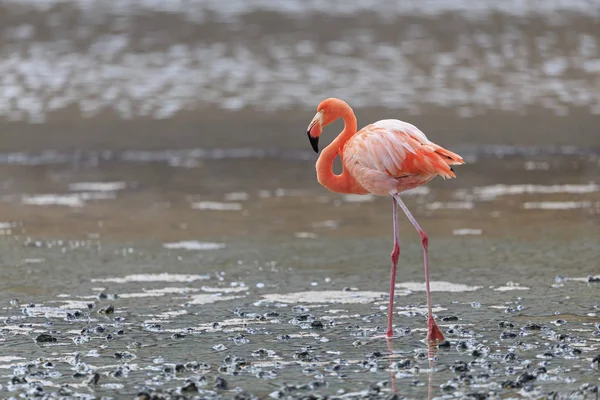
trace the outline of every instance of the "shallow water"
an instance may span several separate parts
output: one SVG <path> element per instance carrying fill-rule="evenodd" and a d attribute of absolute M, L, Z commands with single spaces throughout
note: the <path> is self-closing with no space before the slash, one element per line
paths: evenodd
<path fill-rule="evenodd" d="M 600 163 L 598 75 L 598 1 L 422 1 L 418 2 L 312 1 L 121 1 L 118 6 L 80 0 L 10 1 L 0 3 L 0 265 L 0 397 L 5 398 L 293 398 L 438 398 L 597 398 L 600 374 Z M 360 126 L 378 118 L 402 118 L 418 125 L 433 140 L 461 154 L 468 164 L 458 167 L 456 180 L 437 179 L 404 195 L 405 202 L 429 235 L 434 313 L 448 340 L 436 349 L 427 349 L 422 253 L 418 234 L 401 216 L 401 252 L 395 302 L 396 336 L 390 344 L 384 338 L 392 231 L 390 198 L 331 194 L 316 183 L 313 154 L 304 132 L 319 100 L 327 96 L 342 96 L 356 108 Z M 340 125 L 326 129 L 327 141 Z"/>
<path fill-rule="evenodd" d="M 24 392 L 85 397 L 118 396 L 153 393 L 232 397 L 240 390 L 246 395 L 301 398 L 310 394 L 344 398 L 385 397 L 394 389 L 407 398 L 481 396 L 533 397 L 551 393 L 589 392 L 598 382 L 598 364 L 591 361 L 600 353 L 598 280 L 600 189 L 596 179 L 600 163 L 598 155 L 482 156 L 485 152 L 463 153 L 470 162 L 458 171 L 458 180 L 438 180 L 403 196 L 429 235 L 434 311 L 448 339 L 429 364 L 424 338 L 426 324 L 421 252 L 417 234 L 406 220 L 401 220 L 402 246 L 395 315 L 397 336 L 389 346 L 383 338 L 386 316 L 392 205 L 388 198 L 345 196 L 329 193 L 314 182 L 312 160 L 246 156 L 217 159 L 189 157 L 191 164 L 145 151 L 133 161 L 121 156 L 89 166 L 85 155 L 76 168 L 71 161 L 36 163 L 38 155 L 22 156 L 17 163 L 6 162 L 0 167 L 10 179 L 2 190 L 2 287 L 2 390 L 8 395 Z M 489 186 L 484 176 L 491 170 L 504 178 Z"/>

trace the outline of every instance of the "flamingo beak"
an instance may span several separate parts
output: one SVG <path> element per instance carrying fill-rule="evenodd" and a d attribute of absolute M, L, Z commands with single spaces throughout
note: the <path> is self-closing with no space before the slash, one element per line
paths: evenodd
<path fill-rule="evenodd" d="M 311 145 L 314 151 L 317 153 L 319 152 L 318 144 L 319 140 L 319 135 L 321 134 L 322 128 L 323 111 L 319 111 L 312 120 L 307 130 L 307 135 L 309 139 Z"/>

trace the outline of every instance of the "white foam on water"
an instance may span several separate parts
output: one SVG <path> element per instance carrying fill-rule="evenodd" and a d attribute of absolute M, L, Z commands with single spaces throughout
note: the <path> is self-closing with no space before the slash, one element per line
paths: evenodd
<path fill-rule="evenodd" d="M 243 298 L 240 296 L 224 296 L 217 294 L 196 294 L 189 297 L 191 298 L 185 303 L 196 305 L 210 304 L 219 301 L 223 301 L 236 299 Z"/>
<path fill-rule="evenodd" d="M 422 196 L 430 194 L 431 190 L 429 187 L 425 186 L 420 186 L 409 190 L 401 192 L 402 197 L 407 195 L 414 196 Z"/>
<path fill-rule="evenodd" d="M 53 194 L 27 195 L 22 196 L 21 199 L 22 204 L 42 206 L 53 206 L 84 207 L 85 201 L 92 200 L 97 200 L 112 199 L 116 198 L 116 194 L 113 192 L 81 192 L 83 193 L 69 194 L 65 195 Z"/>
<path fill-rule="evenodd" d="M 481 235 L 483 231 L 480 229 L 460 228 L 462 229 L 454 229 L 452 233 L 452 234 L 457 236 L 472 235 Z"/>
<path fill-rule="evenodd" d="M 523 208 L 526 209 L 554 210 L 568 210 L 585 208 L 589 208 L 592 206 L 592 202 L 588 201 L 547 201 L 543 202 L 527 202 L 523 203 Z"/>
<path fill-rule="evenodd" d="M 91 282 L 104 282 L 119 283 L 142 282 L 192 282 L 198 280 L 206 280 L 211 279 L 209 275 L 174 274 L 170 273 L 160 273 L 158 274 L 134 274 L 123 277 L 105 278 L 99 278 L 91 279 Z"/>
<path fill-rule="evenodd" d="M 245 192 L 232 192 L 224 195 L 224 200 L 227 201 L 244 201 L 249 199 L 249 194 Z"/>
<path fill-rule="evenodd" d="M 26 264 L 33 264 L 45 262 L 46 260 L 42 258 L 27 258 L 22 261 Z"/>
<path fill-rule="evenodd" d="M 226 288 L 214 287 L 202 286 L 200 289 L 205 292 L 216 293 L 232 293 L 243 292 L 248 290 L 248 286 L 227 287 Z"/>
<path fill-rule="evenodd" d="M 60 305 L 59 308 L 68 309 L 88 309 L 88 305 L 90 302 L 83 301 L 77 300 L 62 300 L 63 304 Z"/>
<path fill-rule="evenodd" d="M 562 193 L 569 194 L 581 194 L 592 193 L 600 191 L 600 185 L 593 183 L 586 184 L 575 184 L 553 185 L 535 185 L 531 184 L 505 185 L 501 184 L 488 186 L 476 187 L 472 190 L 474 194 L 483 199 L 495 199 L 496 197 L 510 195 L 535 194 L 558 194 Z"/>
<path fill-rule="evenodd" d="M 191 241 L 185 241 L 166 243 L 163 244 L 163 247 L 167 249 L 173 249 L 196 250 L 200 251 L 203 250 L 213 250 L 225 248 L 227 246 L 223 243 L 207 242 L 201 242 L 193 240 Z"/>
<path fill-rule="evenodd" d="M 151 315 L 155 318 L 166 319 L 171 319 L 171 318 L 179 316 L 188 314 L 187 310 L 176 310 L 172 311 L 168 311 L 156 314 L 157 315 Z"/>
<path fill-rule="evenodd" d="M 29 205 L 46 206 L 55 205 L 59 206 L 78 207 L 84 207 L 84 202 L 80 196 L 76 195 L 68 195 L 46 194 L 43 195 L 27 196 L 23 196 L 21 200 L 23 204 Z"/>
<path fill-rule="evenodd" d="M 550 163 L 546 161 L 537 162 L 533 161 L 526 161 L 524 164 L 524 168 L 529 171 L 532 170 L 549 170 L 550 168 Z"/>
<path fill-rule="evenodd" d="M 242 204 L 238 203 L 229 203 L 209 201 L 203 201 L 199 202 L 195 202 L 190 205 L 192 209 L 204 210 L 223 211 L 237 211 L 242 210 Z"/>
<path fill-rule="evenodd" d="M 22 360 L 25 358 L 17 356 L 13 356 L 9 355 L 10 356 L 0 356 L 0 362 L 10 362 L 15 361 Z"/>
<path fill-rule="evenodd" d="M 426 204 L 426 208 L 430 210 L 446 209 L 461 210 L 469 210 L 474 208 L 474 203 L 470 201 L 462 201 L 460 202 L 434 202 Z"/>
<path fill-rule="evenodd" d="M 482 288 L 481 286 L 471 286 L 443 281 L 430 281 L 430 290 L 433 292 L 465 292 L 474 291 L 478 290 Z M 411 291 L 424 291 L 426 290 L 424 282 L 405 282 L 401 283 L 397 283 L 395 286 L 398 288 L 402 288 L 407 289 Z"/>
<path fill-rule="evenodd" d="M 169 294 L 177 294 L 186 295 L 190 293 L 198 292 L 200 289 L 196 288 L 192 288 L 186 287 L 182 288 L 174 287 L 164 287 L 166 288 L 154 289 L 142 289 L 142 292 L 134 293 L 120 293 L 119 296 L 121 298 L 131 298 L 154 297 L 160 297 Z"/>
<path fill-rule="evenodd" d="M 294 235 L 295 237 L 303 239 L 315 239 L 318 237 L 317 234 L 310 232 L 295 232 Z"/>
<path fill-rule="evenodd" d="M 407 307 L 395 307 L 395 309 L 404 315 L 410 312 L 416 312 L 424 315 L 428 313 L 428 311 L 427 307 L 419 307 L 409 306 Z M 432 312 L 435 313 L 448 310 L 448 309 L 440 306 L 432 306 Z"/>
<path fill-rule="evenodd" d="M 74 183 L 70 183 L 68 187 L 69 191 L 88 191 L 93 192 L 97 191 L 102 192 L 114 192 L 120 190 L 126 189 L 126 182 L 76 182 Z"/>
<path fill-rule="evenodd" d="M 279 188 L 274 191 L 275 198 L 276 197 L 293 197 L 306 196 L 311 194 L 310 191 L 305 190 L 301 189 L 287 189 Z"/>
<path fill-rule="evenodd" d="M 7 222 L 0 222 L 0 230 L 8 230 L 16 225 L 15 223 Z"/>
<path fill-rule="evenodd" d="M 368 303 L 378 300 L 383 296 L 388 294 L 385 292 L 361 291 L 343 291 L 309 291 L 292 293 L 278 294 L 268 294 L 262 295 L 263 299 L 275 302 L 288 303 L 328 303 L 345 304 Z"/>
<path fill-rule="evenodd" d="M 371 202 L 375 200 L 376 196 L 371 194 L 360 195 L 354 194 L 344 194 L 343 197 L 344 201 L 354 203 Z"/>
<path fill-rule="evenodd" d="M 572 281 L 589 283 L 589 279 L 591 278 L 596 281 L 600 280 L 600 275 L 594 275 L 596 276 L 591 275 L 587 277 L 563 277 L 564 281 Z"/>
<path fill-rule="evenodd" d="M 339 227 L 340 223 L 339 221 L 333 220 L 327 220 L 323 221 L 315 222 L 311 225 L 315 228 L 320 228 L 335 229 Z"/>
<path fill-rule="evenodd" d="M 503 286 L 497 287 L 492 290 L 497 291 L 505 292 L 504 291 L 524 290 L 530 290 L 530 288 L 525 286 L 509 285 L 505 286 Z"/>

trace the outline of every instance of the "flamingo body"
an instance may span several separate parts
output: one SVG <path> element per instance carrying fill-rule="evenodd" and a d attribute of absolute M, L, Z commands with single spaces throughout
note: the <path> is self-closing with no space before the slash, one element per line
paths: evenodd
<path fill-rule="evenodd" d="M 399 120 L 387 119 L 368 125 L 359 131 L 346 142 L 342 153 L 343 165 L 356 180 L 360 186 L 370 193 L 382 196 L 399 193 L 427 183 L 437 175 L 447 178 L 456 177 L 450 166 L 463 163 L 461 157 L 428 140 L 424 133 L 413 125 Z"/>
<path fill-rule="evenodd" d="M 427 340 L 435 344 L 445 339 L 434 319 L 431 306 L 428 263 L 428 236 L 419 225 L 399 196 L 401 192 L 423 185 L 439 175 L 444 178 L 456 178 L 451 165 L 464 164 L 462 157 L 430 141 L 423 132 L 413 125 L 399 120 L 391 119 L 381 120 L 367 126 L 357 132 L 357 123 L 355 115 L 349 105 L 340 99 L 330 98 L 320 103 L 315 116 L 308 127 L 307 133 L 313 149 L 318 153 L 318 143 L 323 127 L 341 117 L 344 121 L 344 130 L 322 152 L 316 163 L 317 180 L 326 188 L 336 193 L 391 195 L 393 202 L 394 247 L 391 254 L 392 267 L 390 281 L 390 295 L 386 336 L 393 337 L 392 318 L 396 272 L 400 252 L 397 207 L 401 208 L 420 235 L 423 248 L 428 312 L 428 327 Z M 338 155 L 342 158 L 343 172 L 337 175 L 332 172 L 333 161 Z"/>

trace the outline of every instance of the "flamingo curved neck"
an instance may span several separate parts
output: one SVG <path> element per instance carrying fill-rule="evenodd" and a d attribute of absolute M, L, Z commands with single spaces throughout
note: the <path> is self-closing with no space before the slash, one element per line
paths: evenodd
<path fill-rule="evenodd" d="M 344 122 L 344 129 L 322 152 L 316 163 L 317 176 L 318 182 L 332 192 L 351 194 L 363 194 L 367 193 L 344 168 L 342 163 L 342 173 L 338 175 L 334 174 L 332 169 L 335 158 L 339 155 L 343 162 L 343 150 L 346 143 L 357 131 L 357 120 L 352 110 L 347 104 L 340 108 L 340 116 Z"/>

